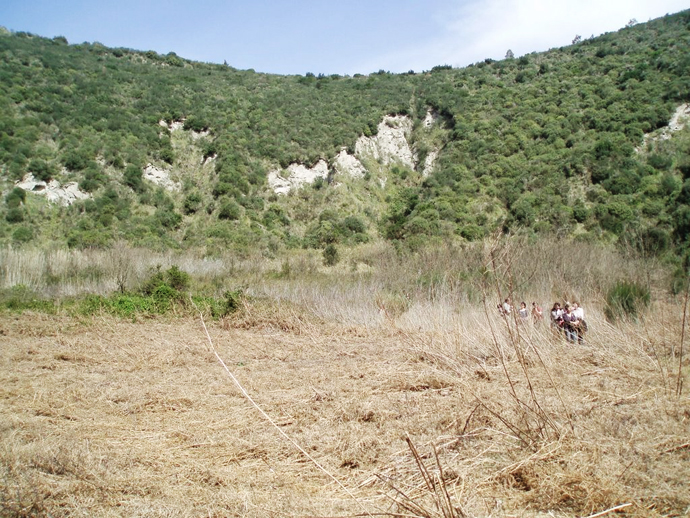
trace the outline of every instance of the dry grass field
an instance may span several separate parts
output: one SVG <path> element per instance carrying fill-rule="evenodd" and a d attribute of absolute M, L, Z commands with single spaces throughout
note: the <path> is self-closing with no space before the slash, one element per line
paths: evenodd
<path fill-rule="evenodd" d="M 657 261 L 601 245 L 551 240 L 500 240 L 399 254 L 387 243 L 373 243 L 347 252 L 338 267 L 324 268 L 318 251 L 298 251 L 277 259 L 183 256 L 118 247 L 108 251 L 0 250 L 0 295 L 44 296 L 58 301 L 53 313 L 0 310 L 0 516 L 321 517 L 377 516 L 443 518 L 505 516 L 685 516 L 690 514 L 690 371 L 683 297 L 669 295 L 669 270 Z M 200 315 L 190 306 L 158 316 L 138 314 L 123 319 L 104 313 L 85 315 L 60 301 L 75 295 L 137 289 L 155 267 L 175 264 L 192 276 L 194 291 L 215 296 L 241 285 L 245 293 L 240 310 L 216 321 Z M 552 300 L 579 300 L 584 304 L 590 329 L 584 344 L 569 344 L 543 324 L 522 324 L 497 314 L 496 303 L 509 293 L 515 300 L 540 301 L 546 312 Z M 609 323 L 604 315 L 606 289 L 619 279 L 633 279 L 651 288 L 652 304 L 637 320 Z"/>
<path fill-rule="evenodd" d="M 642 321 L 611 326 L 597 307 L 588 308 L 591 331 L 584 345 L 572 345 L 552 335 L 547 326 L 516 325 L 476 306 L 456 307 L 451 325 L 424 330 L 404 318 L 382 315 L 378 326 L 351 325 L 285 311 L 270 316 L 248 305 L 238 314 L 205 324 L 197 317 L 159 317 L 131 322 L 109 317 L 0 313 L 0 515 L 5 516 L 234 516 L 263 517 L 428 516 L 682 516 L 690 513 L 690 386 L 678 393 L 682 305 L 658 302 Z M 688 362 L 681 366 L 681 379 L 688 380 Z"/>

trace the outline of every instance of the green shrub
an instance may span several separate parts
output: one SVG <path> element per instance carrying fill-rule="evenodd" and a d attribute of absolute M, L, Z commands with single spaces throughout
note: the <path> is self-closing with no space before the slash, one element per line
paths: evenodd
<path fill-rule="evenodd" d="M 323 259 L 324 265 L 329 266 L 333 266 L 337 264 L 340 260 L 339 252 L 336 246 L 331 243 L 326 246 L 323 251 Z"/>
<path fill-rule="evenodd" d="M 54 168 L 49 164 L 45 161 L 40 159 L 33 159 L 29 164 L 28 169 L 34 176 L 38 180 L 47 182 L 51 180 L 54 174 Z"/>
<path fill-rule="evenodd" d="M 163 272 L 159 264 L 154 271 L 149 279 L 145 281 L 141 288 L 141 292 L 146 295 L 153 295 L 160 287 L 164 286 L 178 292 L 186 291 L 189 287 L 190 281 L 190 275 L 175 265 L 171 266 L 167 271 Z M 160 294 L 167 293 L 166 289 L 161 289 Z"/>
<path fill-rule="evenodd" d="M 185 198 L 183 204 L 183 210 L 186 215 L 195 214 L 201 207 L 202 202 L 202 198 L 199 193 L 195 191 L 188 194 Z"/>
<path fill-rule="evenodd" d="M 224 300 L 222 316 L 238 311 L 240 308 L 243 300 L 245 296 L 243 288 L 238 288 L 231 291 L 226 291 L 224 295 Z"/>
<path fill-rule="evenodd" d="M 239 220 L 241 212 L 240 207 L 234 200 L 230 200 L 223 203 L 220 209 L 218 214 L 218 218 L 222 220 Z"/>
<path fill-rule="evenodd" d="M 666 155 L 657 154 L 653 154 L 648 157 L 648 162 L 653 168 L 661 171 L 665 171 L 671 168 L 672 163 L 672 158 Z"/>
<path fill-rule="evenodd" d="M 38 311 L 49 313 L 54 313 L 56 309 L 54 302 L 50 300 L 41 299 L 35 292 L 23 284 L 19 284 L 8 289 L 0 290 L 0 306 L 8 310 L 20 312 L 25 310 Z"/>
<path fill-rule="evenodd" d="M 183 217 L 178 213 L 171 209 L 166 207 L 167 208 L 159 208 L 155 210 L 154 217 L 155 221 L 161 226 L 168 229 L 177 229 L 181 223 Z"/>
<path fill-rule="evenodd" d="M 21 226 L 14 231 L 12 235 L 13 242 L 22 243 L 30 242 L 33 238 L 33 232 L 31 227 Z"/>
<path fill-rule="evenodd" d="M 18 223 L 24 221 L 24 214 L 22 209 L 18 207 L 9 209 L 5 216 L 6 221 L 10 223 Z"/>
<path fill-rule="evenodd" d="M 125 170 L 123 177 L 123 183 L 129 187 L 136 192 L 139 193 L 143 192 L 144 188 L 143 175 L 141 168 L 130 164 Z"/>
<path fill-rule="evenodd" d="M 184 130 L 189 130 L 193 131 L 200 132 L 207 130 L 209 126 L 208 122 L 201 117 L 195 116 L 189 116 L 185 121 L 183 126 Z"/>
<path fill-rule="evenodd" d="M 173 302 L 177 300 L 182 300 L 181 294 L 178 290 L 164 283 L 159 285 L 152 291 L 151 298 L 154 300 L 156 309 L 160 312 L 165 312 L 169 310 Z"/>
<path fill-rule="evenodd" d="M 632 281 L 619 281 L 609 289 L 606 299 L 605 315 L 609 321 L 614 322 L 622 318 L 637 318 L 650 303 L 650 292 L 647 287 Z"/>
<path fill-rule="evenodd" d="M 68 170 L 73 171 L 80 171 L 84 169 L 88 166 L 90 160 L 90 156 L 83 150 L 70 149 L 65 152 L 61 158 L 62 163 Z"/>
<path fill-rule="evenodd" d="M 132 318 L 139 314 L 154 314 L 159 312 L 155 300 L 151 297 L 134 294 L 118 294 L 109 297 L 105 297 L 98 295 L 90 295 L 81 300 L 78 305 L 77 310 L 81 315 L 94 315 L 103 312 L 116 316 L 126 318 Z"/>
<path fill-rule="evenodd" d="M 5 202 L 8 208 L 17 208 L 21 206 L 25 202 L 26 196 L 26 191 L 18 187 L 14 187 L 5 197 Z"/>
<path fill-rule="evenodd" d="M 167 270 L 166 274 L 167 282 L 170 286 L 176 290 L 181 291 L 185 291 L 189 288 L 190 280 L 190 276 L 186 271 L 180 270 L 178 266 L 174 265 Z"/>

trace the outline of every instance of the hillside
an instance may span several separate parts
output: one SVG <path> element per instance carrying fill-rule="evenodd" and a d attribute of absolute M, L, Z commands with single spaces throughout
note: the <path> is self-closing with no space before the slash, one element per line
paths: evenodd
<path fill-rule="evenodd" d="M 384 71 L 367 76 L 275 76 L 185 60 L 178 55 L 105 47 L 97 43 L 69 44 L 63 37 L 48 39 L 25 33 L 0 33 L 0 161 L 3 201 L 0 211 L 0 243 L 16 246 L 24 243 L 78 248 L 107 247 L 119 239 L 143 247 L 200 249 L 211 255 L 227 248 L 243 255 L 255 249 L 270 257 L 285 248 L 351 245 L 380 237 L 416 247 L 434 240 L 476 241 L 497 230 L 568 236 L 583 240 L 628 241 L 646 253 L 656 254 L 685 245 L 690 231 L 690 131 L 685 124 L 690 100 L 690 10 L 557 49 L 498 61 L 487 60 L 459 70 L 441 65 L 425 73 L 391 74 Z M 68 187 L 69 205 L 35 193 L 64 193 Z"/>

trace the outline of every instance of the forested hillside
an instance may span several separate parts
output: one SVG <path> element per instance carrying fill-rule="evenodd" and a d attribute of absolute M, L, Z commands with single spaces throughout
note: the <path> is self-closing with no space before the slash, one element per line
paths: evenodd
<path fill-rule="evenodd" d="M 2 198 L 0 242 L 17 246 L 24 243 L 106 248 L 119 239 L 146 247 L 200 248 L 211 254 L 227 248 L 244 254 L 255 248 L 272 255 L 283 248 L 354 244 L 381 236 L 414 247 L 435 240 L 478 240 L 498 229 L 532 233 L 552 233 L 584 240 L 626 241 L 654 254 L 684 246 L 690 233 L 690 127 L 668 131 L 669 120 L 690 100 L 690 10 L 595 38 L 574 41 L 571 46 L 499 61 L 486 60 L 460 70 L 442 65 L 424 73 L 391 74 L 384 71 L 366 76 L 276 76 L 186 60 L 177 55 L 105 47 L 97 43 L 70 44 L 62 37 L 49 39 L 25 33 L 0 33 L 0 158 Z M 386 115 L 407 115 L 414 123 L 408 142 L 416 154 L 416 167 L 365 160 L 366 174 L 361 178 L 333 174 L 285 195 L 276 195 L 267 183 L 268 173 L 298 162 L 310 167 L 322 159 L 330 163 L 343 147 L 352 153 L 359 136 L 373 136 Z M 65 206 L 14 186 L 28 174 L 41 181 L 75 182 L 86 197 Z M 144 179 L 147 166 L 167 172 L 172 182 L 169 189 Z M 430 174 L 422 174 L 428 156 L 438 157 Z"/>

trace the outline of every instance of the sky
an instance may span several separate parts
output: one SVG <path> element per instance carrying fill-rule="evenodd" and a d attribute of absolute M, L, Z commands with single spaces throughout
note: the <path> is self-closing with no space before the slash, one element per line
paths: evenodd
<path fill-rule="evenodd" d="M 396 73 L 428 70 L 437 65 L 465 66 L 488 58 L 503 59 L 510 48 L 516 57 L 570 44 L 576 35 L 586 38 L 621 29 L 632 19 L 642 22 L 689 8 L 688 0 L 184 0 L 0 0 L 0 25 L 13 31 L 23 31 L 46 37 L 65 36 L 70 43 L 97 42 L 109 47 L 120 47 L 163 54 L 174 52 L 185 59 L 213 63 L 226 63 L 238 69 L 277 74 L 366 74 L 382 70 Z"/>

